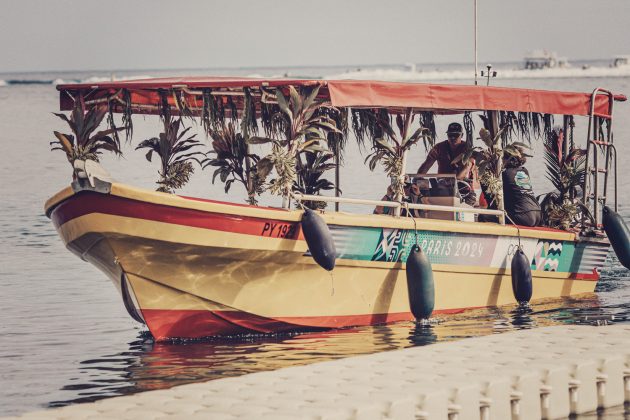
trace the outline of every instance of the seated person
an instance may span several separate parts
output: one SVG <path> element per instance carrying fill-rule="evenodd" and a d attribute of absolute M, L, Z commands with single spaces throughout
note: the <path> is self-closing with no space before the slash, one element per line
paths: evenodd
<path fill-rule="evenodd" d="M 418 168 L 418 174 L 427 174 L 435 162 L 438 162 L 438 174 L 455 174 L 458 180 L 469 180 L 473 177 L 471 171 L 475 161 L 471 159 L 465 165 L 461 160 L 457 162 L 453 163 L 456 158 L 468 150 L 468 146 L 463 139 L 463 129 L 461 124 L 455 122 L 448 125 L 447 134 L 448 139 L 437 144 L 430 150 L 424 163 Z M 476 201 L 476 196 L 473 191 L 467 195 L 465 202 L 470 205 L 474 205 Z"/>
<path fill-rule="evenodd" d="M 534 195 L 527 169 L 523 166 L 526 161 L 525 155 L 515 156 L 505 153 L 503 160 L 504 170 L 502 174 L 504 197 L 504 203 L 505 209 L 509 217 L 514 224 L 525 226 L 539 226 L 541 219 L 541 209 L 539 204 Z"/>
<path fill-rule="evenodd" d="M 412 203 L 420 203 L 420 191 L 418 186 L 407 178 L 405 178 L 404 191 L 405 197 L 403 198 L 403 202 Z M 392 207 L 377 206 L 374 210 L 373 214 L 394 214 L 394 208 Z M 390 185 L 385 196 L 380 201 L 394 201 L 394 194 L 392 186 Z M 413 217 L 419 217 L 419 211 L 415 209 L 411 209 L 411 213 Z M 401 216 L 407 216 L 407 212 L 406 209 L 401 209 Z"/>

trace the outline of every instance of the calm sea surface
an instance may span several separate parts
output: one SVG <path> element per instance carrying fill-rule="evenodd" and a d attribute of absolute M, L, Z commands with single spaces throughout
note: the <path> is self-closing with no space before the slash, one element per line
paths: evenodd
<path fill-rule="evenodd" d="M 412 322 L 297 335 L 257 336 L 183 343 L 154 343 L 146 329 L 128 316 L 115 289 L 104 275 L 66 250 L 43 212 L 43 205 L 46 199 L 69 183 L 71 171 L 62 153 L 48 151 L 53 129 L 65 131 L 64 123 L 50 113 L 58 109 L 58 94 L 51 84 L 17 85 L 0 86 L 0 195 L 1 199 L 0 286 L 0 415 L 6 415 L 194 382 L 339 358 L 541 326 L 568 324 L 602 325 L 619 322 L 630 322 L 630 273 L 610 255 L 595 294 L 582 299 L 557 299 L 533 304 L 530 310 L 520 310 L 513 306 L 476 310 L 437 318 L 432 325 L 421 327 Z M 119 181 L 153 189 L 158 167 L 145 161 L 143 152 L 132 150 L 139 141 L 157 134 L 159 125 L 154 117 L 135 116 L 133 145 L 126 145 L 124 158 L 104 158 L 104 165 Z M 345 196 L 379 198 L 386 189 L 386 179 L 382 172 L 371 173 L 363 164 L 364 152 L 351 142 L 342 174 L 342 186 Z M 591 91 L 596 85 L 629 94 L 629 78 L 583 78 L 579 79 L 495 80 L 492 84 L 557 90 Z M 615 137 L 619 149 L 621 214 L 630 222 L 630 181 L 624 159 L 630 152 L 630 105 L 616 104 Z M 221 185 L 211 185 L 211 173 L 199 171 L 181 194 L 226 199 Z M 93 72 L 85 74 L 75 73 L 0 75 L 0 79 L 84 80 L 92 76 L 110 76 Z M 537 194 L 550 191 L 540 159 L 528 164 Z M 329 69 L 292 69 L 291 73 L 309 76 L 341 73 L 345 68 Z M 282 69 L 221 71 L 225 74 L 284 74 Z M 200 71 L 172 72 L 145 71 L 136 73 L 150 76 L 209 73 Z M 415 168 L 423 161 L 424 151 L 418 148 L 410 155 L 409 168 Z M 577 119 L 576 138 L 583 143 L 586 119 Z M 242 202 L 244 193 L 234 187 L 228 200 Z M 438 131 L 443 132 L 452 118 L 441 117 L 438 121 Z M 607 418 L 623 416 L 623 408 L 610 411 Z M 118 71 L 118 77 L 133 74 Z M 275 203 L 266 197 L 262 204 Z M 534 151 L 541 151 L 539 141 Z"/>

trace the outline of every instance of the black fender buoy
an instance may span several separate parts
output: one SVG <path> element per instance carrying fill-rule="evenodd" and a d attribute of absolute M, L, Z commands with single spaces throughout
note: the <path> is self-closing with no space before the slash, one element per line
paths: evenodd
<path fill-rule="evenodd" d="M 620 215 L 605 205 L 602 211 L 603 215 L 603 227 L 617 257 L 623 266 L 630 269 L 630 231 L 623 219 Z"/>
<path fill-rule="evenodd" d="M 314 211 L 310 209 L 305 209 L 301 222 L 302 230 L 310 252 L 314 260 L 323 268 L 328 271 L 333 270 L 335 266 L 336 250 L 332 235 L 325 221 Z"/>
<path fill-rule="evenodd" d="M 533 289 L 531 267 L 530 262 L 520 247 L 516 251 L 512 259 L 511 266 L 512 287 L 514 296 L 517 302 L 529 302 L 532 296 Z"/>
<path fill-rule="evenodd" d="M 428 319 L 432 313 L 435 305 L 435 289 L 431 264 L 428 258 L 419 246 L 416 245 L 412 247 L 406 263 L 406 274 L 410 309 L 412 313 L 417 320 Z"/>

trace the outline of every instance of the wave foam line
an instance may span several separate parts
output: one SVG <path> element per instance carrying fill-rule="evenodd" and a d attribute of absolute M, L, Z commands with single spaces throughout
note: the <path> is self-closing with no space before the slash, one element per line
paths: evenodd
<path fill-rule="evenodd" d="M 329 80 L 342 79 L 365 80 L 404 81 L 461 80 L 474 79 L 473 70 L 438 71 L 413 71 L 389 69 L 375 69 L 349 72 L 325 77 Z M 560 78 L 615 77 L 630 77 L 630 65 L 619 67 L 610 67 L 572 68 L 550 69 L 534 70 L 512 69 L 496 69 L 497 73 L 497 78 L 512 79 Z"/>

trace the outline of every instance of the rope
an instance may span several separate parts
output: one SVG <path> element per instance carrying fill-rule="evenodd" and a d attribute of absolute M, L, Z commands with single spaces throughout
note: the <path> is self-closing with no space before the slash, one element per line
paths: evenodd
<path fill-rule="evenodd" d="M 415 217 L 413 217 L 410 210 L 408 206 L 409 203 L 403 202 L 402 202 L 400 206 L 406 210 L 406 217 L 410 218 L 413 222 L 414 226 L 415 246 L 420 249 L 419 244 L 417 227 L 417 223 Z"/>
<path fill-rule="evenodd" d="M 518 248 L 522 250 L 521 239 L 520 229 L 517 224 L 515 224 L 513 220 L 508 214 L 505 210 L 504 212 L 504 216 L 508 218 L 509 220 L 517 230 L 518 240 Z"/>
<path fill-rule="evenodd" d="M 293 198 L 297 204 L 301 209 L 301 210 L 305 210 L 306 209 L 301 200 L 295 195 L 293 191 L 289 192 L 289 198 Z M 289 207 L 290 205 L 290 200 L 289 202 Z"/>

